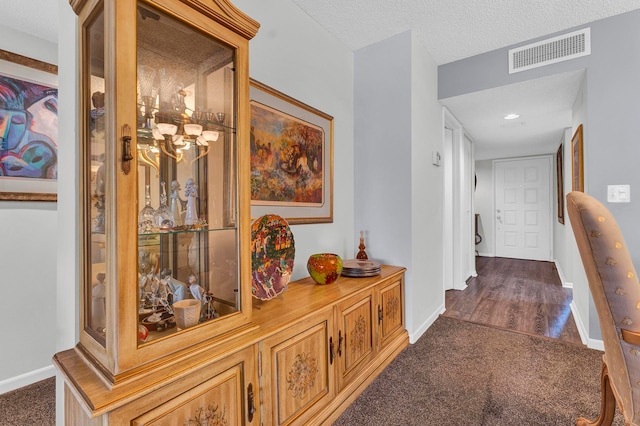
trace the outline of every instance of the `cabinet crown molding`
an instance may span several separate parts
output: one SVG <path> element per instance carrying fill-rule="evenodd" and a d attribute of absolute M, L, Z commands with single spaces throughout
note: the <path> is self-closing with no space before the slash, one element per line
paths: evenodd
<path fill-rule="evenodd" d="M 203 14 L 218 22 L 228 28 L 242 35 L 248 39 L 252 39 L 256 34 L 260 26 L 260 24 L 239 10 L 229 0 L 179 0 L 183 3 L 188 5 Z"/>
<path fill-rule="evenodd" d="M 237 8 L 228 0 L 179 0 L 184 3 L 228 28 L 242 35 L 248 39 L 252 39 L 257 34 L 260 24 L 242 12 Z M 79 14 L 81 10 L 89 0 L 69 0 L 70 5 L 76 14 Z"/>

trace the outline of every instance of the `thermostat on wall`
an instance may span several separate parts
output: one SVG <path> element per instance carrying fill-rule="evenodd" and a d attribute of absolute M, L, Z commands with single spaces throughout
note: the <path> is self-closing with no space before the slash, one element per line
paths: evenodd
<path fill-rule="evenodd" d="M 432 164 L 436 166 L 440 166 L 441 162 L 441 154 L 437 151 L 432 151 Z"/>

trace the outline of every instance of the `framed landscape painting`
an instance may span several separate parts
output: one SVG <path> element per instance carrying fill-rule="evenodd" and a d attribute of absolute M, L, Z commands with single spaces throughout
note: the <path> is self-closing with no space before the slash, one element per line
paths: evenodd
<path fill-rule="evenodd" d="M 292 224 L 333 222 L 332 202 L 333 168 L 333 121 L 332 117 L 256 81 L 251 79 L 250 86 L 251 129 L 250 138 L 251 166 L 251 217 L 256 218 L 268 214 L 277 214 Z"/>
<path fill-rule="evenodd" d="M 57 67 L 49 64 L 6 51 L 0 50 L 0 200 L 35 201 L 57 201 L 58 138 L 58 108 Z"/>

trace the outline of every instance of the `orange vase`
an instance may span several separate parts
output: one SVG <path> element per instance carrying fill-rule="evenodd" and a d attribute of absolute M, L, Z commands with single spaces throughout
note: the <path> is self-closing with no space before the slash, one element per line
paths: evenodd
<path fill-rule="evenodd" d="M 327 253 L 322 253 L 318 254 L 314 254 L 309 257 L 307 264 L 307 269 L 311 277 L 316 283 L 324 285 L 325 284 L 330 284 L 336 282 L 342 272 L 343 264 L 341 257 L 335 254 Z"/>

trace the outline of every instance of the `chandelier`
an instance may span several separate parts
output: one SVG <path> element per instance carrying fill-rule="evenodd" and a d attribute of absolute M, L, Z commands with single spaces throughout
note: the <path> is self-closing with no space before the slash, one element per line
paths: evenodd
<path fill-rule="evenodd" d="M 176 79 L 167 69 L 163 68 L 157 71 L 147 66 L 139 65 L 138 70 L 139 101 L 138 108 L 138 158 L 144 163 L 159 171 L 159 157 L 161 153 L 180 162 L 185 158 L 185 154 L 195 146 L 198 150 L 191 162 L 193 163 L 207 155 L 210 150 L 210 144 L 217 141 L 221 131 L 225 130 L 224 123 L 226 115 L 222 112 L 205 112 L 195 109 L 188 108 L 185 102 L 186 92 L 183 86 L 176 83 Z"/>

